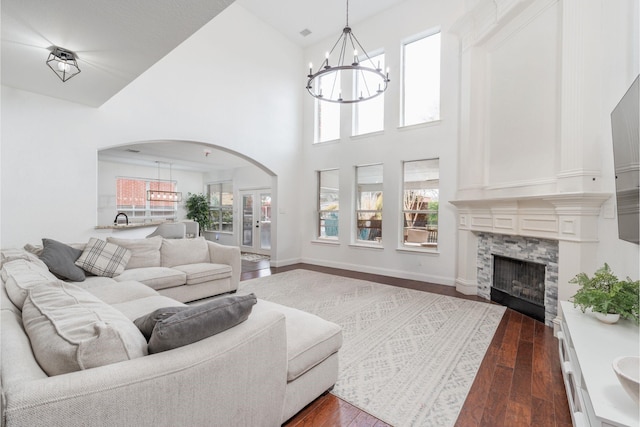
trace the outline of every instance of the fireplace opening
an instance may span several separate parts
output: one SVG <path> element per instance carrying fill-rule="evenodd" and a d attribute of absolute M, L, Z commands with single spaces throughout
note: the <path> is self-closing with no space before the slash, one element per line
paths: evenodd
<path fill-rule="evenodd" d="M 493 278 L 491 290 L 491 300 L 545 323 L 545 265 L 501 256 L 493 254 Z"/>

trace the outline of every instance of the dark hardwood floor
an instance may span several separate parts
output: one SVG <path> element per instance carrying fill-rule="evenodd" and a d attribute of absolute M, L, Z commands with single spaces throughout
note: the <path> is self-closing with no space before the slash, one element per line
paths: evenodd
<path fill-rule="evenodd" d="M 542 323 L 512 310 L 507 309 L 485 356 L 456 423 L 456 427 L 496 427 L 505 426 L 568 427 L 572 425 L 559 362 L 557 342 L 552 329 Z M 325 427 L 350 426 L 355 427 L 366 426 L 379 427 L 389 425 L 329 393 L 318 398 L 285 424 L 286 427 L 320 426 Z M 305 264 L 297 264 L 285 267 L 256 269 L 242 272 L 241 281 L 297 269 L 306 269 L 456 297 L 487 302 L 477 297 L 460 294 L 453 287 Z"/>

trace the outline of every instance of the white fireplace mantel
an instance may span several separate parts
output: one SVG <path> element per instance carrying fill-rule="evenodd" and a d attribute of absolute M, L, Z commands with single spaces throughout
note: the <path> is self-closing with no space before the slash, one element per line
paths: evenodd
<path fill-rule="evenodd" d="M 543 238 L 562 241 L 585 242 L 597 242 L 597 221 L 600 214 L 601 205 L 613 195 L 606 193 L 562 193 L 535 196 L 500 198 L 488 198 L 469 200 L 455 200 L 450 202 L 457 207 L 459 220 L 458 227 L 461 230 Z"/>

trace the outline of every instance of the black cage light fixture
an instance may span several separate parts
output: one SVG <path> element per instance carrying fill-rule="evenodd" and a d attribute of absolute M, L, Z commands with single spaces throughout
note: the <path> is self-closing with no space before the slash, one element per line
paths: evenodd
<path fill-rule="evenodd" d="M 331 49 L 325 55 L 325 59 L 314 73 L 312 63 L 309 64 L 309 74 L 306 88 L 311 95 L 320 100 L 337 103 L 355 103 L 371 99 L 381 94 L 385 91 L 390 80 L 388 69 L 384 74 L 379 64 L 374 64 L 367 52 L 362 46 L 349 26 L 349 1 L 346 1 L 346 24 L 340 36 Z M 362 84 L 358 91 L 352 91 L 352 96 L 344 96 L 338 82 L 342 82 L 340 75 L 351 72 L 361 80 Z M 320 80 L 327 78 L 328 83 L 325 88 L 321 87 Z M 364 56 L 361 62 L 358 56 L 358 52 L 362 52 Z M 340 46 L 339 53 L 336 49 Z M 335 50 L 337 56 L 333 54 Z"/>
<path fill-rule="evenodd" d="M 80 73 L 81 71 L 78 66 L 77 62 L 77 58 L 74 52 L 68 50 L 60 47 L 53 46 L 46 62 L 49 67 L 63 82 L 65 82 L 74 76 Z"/>

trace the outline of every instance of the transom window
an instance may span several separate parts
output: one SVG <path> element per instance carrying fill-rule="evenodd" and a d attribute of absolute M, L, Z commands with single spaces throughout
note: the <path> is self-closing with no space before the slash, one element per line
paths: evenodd
<path fill-rule="evenodd" d="M 377 165 L 359 166 L 356 167 L 356 231 L 356 241 L 376 242 L 380 243 L 382 239 L 382 220 L 383 198 L 383 164 L 375 164 Z"/>
<path fill-rule="evenodd" d="M 225 182 L 208 184 L 207 187 L 210 208 L 209 210 L 211 221 L 211 230 L 214 231 L 233 232 L 233 185 L 231 181 Z"/>
<path fill-rule="evenodd" d="M 380 131 L 384 129 L 384 93 L 365 102 L 361 102 L 353 104 L 353 135 L 360 135 Z M 364 72 L 362 73 L 354 73 L 355 87 L 355 95 L 356 97 L 361 93 L 373 92 L 381 88 L 371 87 L 376 84 L 372 73 Z M 370 57 L 372 62 L 376 65 L 378 69 L 385 70 L 385 57 L 384 52 Z M 360 60 L 363 63 L 367 56 L 363 56 Z"/>
<path fill-rule="evenodd" d="M 317 143 L 340 139 L 340 104 L 336 103 L 323 101 L 315 99 L 315 136 L 314 141 Z M 336 92 L 340 93 L 341 89 L 341 84 L 340 73 L 330 73 L 320 77 L 318 81 L 320 93 L 329 93 Z"/>
<path fill-rule="evenodd" d="M 330 170 L 318 171 L 318 211 L 317 234 L 319 238 L 337 239 L 339 230 L 338 226 L 339 212 L 339 169 Z"/>
<path fill-rule="evenodd" d="M 403 163 L 404 175 L 402 208 L 403 216 L 403 245 L 408 246 L 436 249 L 438 240 L 439 179 L 439 159 L 426 159 L 428 160 L 408 161 Z"/>
<path fill-rule="evenodd" d="M 406 126 L 439 120 L 440 116 L 440 59 L 441 41 L 440 32 L 436 32 L 414 38 L 402 44 L 402 110 L 401 125 Z"/>
<path fill-rule="evenodd" d="M 172 201 L 151 201 L 147 200 L 147 190 L 172 191 L 176 191 L 177 185 L 176 181 L 166 181 L 141 178 L 116 177 L 116 207 L 118 212 L 124 212 L 128 217 L 130 222 L 143 222 L 146 220 L 151 220 L 168 219 L 175 220 L 177 216 L 177 203 Z"/>

